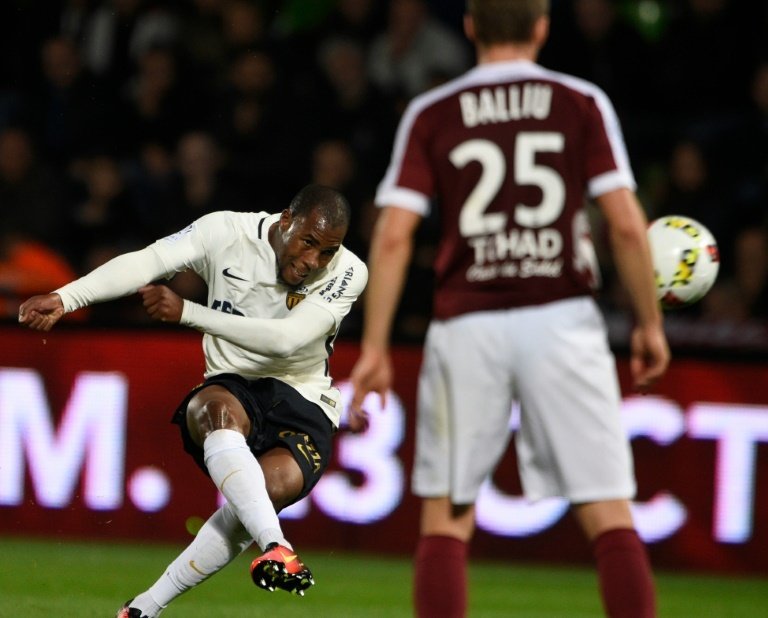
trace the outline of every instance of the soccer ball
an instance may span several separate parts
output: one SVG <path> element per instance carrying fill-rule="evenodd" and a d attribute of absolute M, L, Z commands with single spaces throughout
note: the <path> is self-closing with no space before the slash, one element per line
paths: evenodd
<path fill-rule="evenodd" d="M 715 282 L 719 268 L 719 253 L 716 240 L 709 230 L 696 220 L 682 216 L 671 215 L 658 218 L 649 225 L 648 236 L 653 260 L 658 298 L 663 309 L 672 309 L 690 305 L 698 301 L 708 292 Z"/>

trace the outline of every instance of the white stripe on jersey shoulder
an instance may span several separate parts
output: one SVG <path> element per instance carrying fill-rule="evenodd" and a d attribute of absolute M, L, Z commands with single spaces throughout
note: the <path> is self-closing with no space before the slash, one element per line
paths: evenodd
<path fill-rule="evenodd" d="M 575 91 L 593 98 L 601 114 L 612 151 L 618 167 L 618 176 L 614 175 L 614 180 L 621 178 L 624 186 L 634 191 L 637 185 L 629 163 L 629 159 L 617 115 L 609 98 L 599 86 L 582 78 L 544 68 L 537 63 L 525 60 L 515 60 L 477 65 L 462 75 L 444 84 L 415 97 L 405 110 L 396 135 L 393 151 L 392 162 L 379 186 L 379 191 L 384 198 L 391 194 L 406 147 L 406 138 L 419 114 L 426 108 L 445 98 L 452 96 L 461 90 L 486 84 L 492 84 L 502 81 L 517 81 L 537 78 L 559 83 Z M 410 208 L 415 211 L 428 210 L 428 196 L 424 196 L 420 205 Z M 387 205 L 380 201 L 377 193 L 376 204 Z M 602 186 L 600 182 L 594 183 L 595 187 Z M 598 196 L 590 191 L 590 197 Z"/>
<path fill-rule="evenodd" d="M 635 192 L 637 185 L 631 167 L 621 127 L 613 105 L 605 92 L 597 85 L 584 79 L 540 67 L 542 73 L 545 78 L 560 82 L 567 87 L 582 94 L 592 97 L 595 101 L 604 124 L 606 133 L 617 165 L 617 171 L 603 175 L 602 183 L 599 178 L 591 179 L 589 196 L 594 198 L 605 192 L 600 187 L 616 184 L 610 190 L 617 188 L 628 188 Z M 609 176 L 613 179 L 611 183 L 606 183 L 604 176 Z"/>
<path fill-rule="evenodd" d="M 490 63 L 478 65 L 456 81 L 462 82 L 460 87 L 475 86 L 487 83 L 496 83 L 500 81 L 511 81 L 538 78 L 559 83 L 572 90 L 594 99 L 602 118 L 607 136 L 617 165 L 617 172 L 610 174 L 613 180 L 610 184 L 619 183 L 619 187 L 625 187 L 635 191 L 637 186 L 631 167 L 619 121 L 613 105 L 605 92 L 597 85 L 587 80 L 568 74 L 548 69 L 529 61 L 513 61 L 507 62 Z M 607 185 L 594 179 L 590 186 L 596 189 Z M 601 193 L 594 193 L 590 189 L 590 197 L 595 197 Z"/>
<path fill-rule="evenodd" d="M 233 234 L 237 237 L 246 238 L 251 242 L 269 242 L 269 228 L 280 219 L 280 214 L 273 214 L 265 211 L 253 212 L 227 211 L 216 211 L 203 216 L 199 221 L 210 221 L 220 233 L 227 235 Z"/>
<path fill-rule="evenodd" d="M 383 181 L 380 185 L 375 197 L 375 205 L 380 208 L 392 206 L 413 212 L 418 215 L 425 217 L 429 214 L 430 206 L 428 198 L 421 193 L 410 189 L 391 185 L 385 186 Z"/>

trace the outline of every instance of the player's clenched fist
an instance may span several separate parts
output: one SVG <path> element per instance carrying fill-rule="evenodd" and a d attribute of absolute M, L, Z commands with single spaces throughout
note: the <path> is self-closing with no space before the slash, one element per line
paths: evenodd
<path fill-rule="evenodd" d="M 178 323 L 181 318 L 183 307 L 183 299 L 165 285 L 147 285 L 138 289 L 138 293 L 142 296 L 143 304 L 149 316 L 153 319 L 163 322 Z"/>
<path fill-rule="evenodd" d="M 22 304 L 19 309 L 18 319 L 19 323 L 27 325 L 30 329 L 41 331 L 50 331 L 51 329 L 65 313 L 64 307 L 60 296 L 54 292 L 49 294 L 33 296 Z"/>

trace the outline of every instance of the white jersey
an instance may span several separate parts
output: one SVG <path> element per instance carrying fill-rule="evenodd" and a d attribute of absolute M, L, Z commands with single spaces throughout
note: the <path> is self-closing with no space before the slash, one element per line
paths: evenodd
<path fill-rule="evenodd" d="M 274 377 L 292 386 L 306 398 L 320 405 L 336 426 L 340 417 L 339 392 L 332 385 L 328 364 L 334 339 L 342 319 L 348 313 L 367 282 L 367 268 L 360 259 L 342 246 L 325 269 L 320 270 L 296 288 L 289 286 L 279 280 L 276 256 L 268 240 L 269 227 L 279 220 L 280 214 L 217 212 L 203 217 L 182 231 L 158 241 L 151 246 L 158 254 L 168 273 L 190 269 L 199 274 L 208 285 L 208 307 L 224 312 L 254 318 L 278 319 L 286 317 L 300 302 L 317 305 L 332 314 L 334 325 L 332 329 L 287 358 L 269 356 L 245 349 L 220 337 L 204 334 L 203 345 L 206 362 L 206 377 L 222 373 L 236 373 L 247 378 Z"/>
<path fill-rule="evenodd" d="M 340 323 L 367 284 L 367 268 L 359 258 L 342 246 L 325 268 L 318 270 L 297 287 L 288 286 L 278 279 L 278 267 L 275 253 L 268 239 L 269 227 L 279 220 L 280 214 L 216 212 L 199 219 L 182 231 L 157 241 L 143 250 L 117 257 L 77 280 L 57 290 L 67 313 L 88 305 L 133 293 L 149 282 L 187 270 L 195 270 L 208 285 L 208 308 L 186 300 L 180 322 L 204 331 L 205 377 L 225 373 L 235 373 L 249 379 L 272 377 L 287 383 L 307 399 L 318 404 L 337 427 L 340 419 L 339 392 L 332 385 L 328 364 Z"/>

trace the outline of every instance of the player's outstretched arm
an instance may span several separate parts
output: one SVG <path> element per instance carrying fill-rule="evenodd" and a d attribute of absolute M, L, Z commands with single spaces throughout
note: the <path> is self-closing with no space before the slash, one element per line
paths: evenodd
<path fill-rule="evenodd" d="M 18 319 L 19 323 L 23 324 L 34 330 L 49 332 L 53 327 L 64 314 L 65 310 L 61 297 L 55 293 L 50 294 L 33 296 L 22 304 L 19 309 Z"/>

